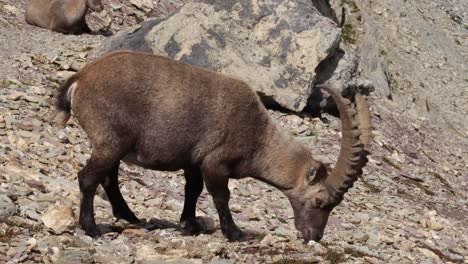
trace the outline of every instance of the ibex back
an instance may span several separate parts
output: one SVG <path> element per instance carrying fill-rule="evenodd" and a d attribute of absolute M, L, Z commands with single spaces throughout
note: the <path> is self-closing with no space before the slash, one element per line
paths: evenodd
<path fill-rule="evenodd" d="M 59 32 L 69 34 L 91 33 L 91 30 L 86 23 L 85 17 L 88 9 L 99 12 L 103 10 L 103 6 L 101 0 L 31 0 L 26 8 L 25 19 L 27 23 L 33 25 Z"/>
<path fill-rule="evenodd" d="M 305 240 L 319 240 L 322 236 L 331 209 L 339 203 L 347 190 L 362 172 L 362 168 L 365 164 L 370 131 L 369 110 L 361 96 L 356 97 L 357 115 L 349 101 L 329 90 L 338 105 L 343 126 L 342 148 L 335 168 L 329 176 L 324 165 L 313 159 L 310 150 L 298 143 L 280 129 L 270 117 L 255 92 L 240 80 L 163 57 L 154 55 L 122 51 L 109 54 L 84 67 L 80 72 L 68 79 L 60 89 L 57 99 L 57 110 L 63 114 L 63 125 L 68 121 L 71 109 L 88 136 L 94 148 L 86 166 L 78 173 L 79 184 L 82 195 L 79 223 L 86 233 L 92 236 L 98 235 L 93 210 L 93 198 L 100 183 L 109 197 L 114 216 L 136 224 L 139 220 L 127 205 L 119 190 L 117 176 L 120 160 L 157 170 L 184 170 L 185 181 L 185 202 L 181 218 L 182 234 L 193 235 L 200 231 L 195 218 L 196 204 L 204 183 L 212 197 L 219 216 L 222 233 L 231 241 L 241 239 L 244 233 L 235 225 L 228 206 L 230 195 L 228 184 L 229 178 L 253 177 L 274 186 L 286 194 L 293 206 L 296 227 L 301 231 Z"/>

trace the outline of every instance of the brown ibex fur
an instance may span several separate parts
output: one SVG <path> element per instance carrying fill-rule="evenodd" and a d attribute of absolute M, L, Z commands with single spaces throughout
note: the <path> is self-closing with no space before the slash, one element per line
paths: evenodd
<path fill-rule="evenodd" d="M 370 123 L 368 107 L 362 97 L 357 98 L 356 103 L 360 112 L 357 116 L 350 102 L 328 89 L 337 103 L 343 126 L 342 148 L 335 168 L 328 178 L 325 166 L 313 159 L 310 150 L 293 140 L 290 135 L 281 131 L 269 115 L 256 94 L 249 86 L 240 80 L 163 57 L 149 54 L 122 51 L 109 54 L 86 66 L 79 72 L 66 81 L 60 89 L 57 99 L 57 109 L 63 116 L 63 125 L 69 119 L 71 110 L 89 137 L 93 147 L 92 154 L 86 165 L 78 174 L 79 184 L 82 195 L 79 223 L 88 235 L 98 235 L 93 212 L 93 198 L 100 183 L 108 195 L 115 217 L 138 223 L 137 218 L 124 201 L 118 186 L 118 168 L 121 160 L 151 169 L 169 171 L 183 169 L 186 181 L 185 190 L 185 202 L 181 218 L 181 229 L 184 234 L 192 235 L 200 232 L 195 218 L 196 204 L 204 183 L 212 196 L 219 215 L 222 233 L 230 240 L 237 240 L 244 236 L 233 220 L 228 205 L 229 198 L 228 179 L 235 178 L 252 177 L 272 185 L 284 192 L 290 200 L 294 210 L 296 227 L 301 231 L 305 240 L 319 240 L 322 236 L 331 209 L 340 202 L 344 194 L 361 173 L 366 161 L 366 151 L 370 138 Z M 356 124 L 359 118 L 361 125 Z"/>
<path fill-rule="evenodd" d="M 87 25 L 85 18 L 88 9 L 99 12 L 103 10 L 103 6 L 101 0 L 31 0 L 26 8 L 25 19 L 27 23 L 33 25 L 59 32 L 69 34 L 91 33 L 91 29 Z"/>

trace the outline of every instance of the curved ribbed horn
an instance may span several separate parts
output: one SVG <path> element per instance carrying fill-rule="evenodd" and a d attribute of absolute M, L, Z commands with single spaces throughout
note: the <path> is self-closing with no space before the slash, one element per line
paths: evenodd
<path fill-rule="evenodd" d="M 362 169 L 365 165 L 367 161 L 367 150 L 369 146 L 371 137 L 371 130 L 370 113 L 364 98 L 360 95 L 356 95 L 356 110 L 352 106 L 350 101 L 344 98 L 329 88 L 321 86 L 321 88 L 328 92 L 335 102 L 339 111 L 342 125 L 342 139 L 340 153 L 334 168 L 325 181 L 325 185 L 333 200 L 330 202 L 337 202 L 341 201 L 342 197 L 358 178 L 362 173 Z"/>
<path fill-rule="evenodd" d="M 372 136 L 372 130 L 371 117 L 368 105 L 364 98 L 360 93 L 356 94 L 355 99 L 357 113 L 359 124 L 359 129 L 361 133 L 360 140 L 363 145 L 364 149 L 368 154 L 369 152 L 370 142 L 371 142 Z"/>

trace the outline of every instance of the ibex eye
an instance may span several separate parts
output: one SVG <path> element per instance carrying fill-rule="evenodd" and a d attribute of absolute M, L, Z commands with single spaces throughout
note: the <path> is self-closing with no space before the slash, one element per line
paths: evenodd
<path fill-rule="evenodd" d="M 322 199 L 318 198 L 316 198 L 316 202 L 315 200 L 316 204 L 316 206 L 320 207 L 322 205 L 323 201 Z"/>

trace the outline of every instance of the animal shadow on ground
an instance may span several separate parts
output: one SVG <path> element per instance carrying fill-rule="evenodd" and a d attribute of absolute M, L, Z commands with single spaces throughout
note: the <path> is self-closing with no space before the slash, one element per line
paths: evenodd
<path fill-rule="evenodd" d="M 91 33 L 91 35 L 101 35 L 105 37 L 109 37 L 114 35 L 114 33 L 109 29 L 105 28 L 101 28 L 101 29 L 96 30 Z"/>
<path fill-rule="evenodd" d="M 180 224 L 169 221 L 162 219 L 152 218 L 148 220 L 144 219 L 140 219 L 141 223 L 137 224 L 133 224 L 129 223 L 123 220 L 118 220 L 111 224 L 97 224 L 99 230 L 102 236 L 112 233 L 121 233 L 128 229 L 143 229 L 148 231 L 152 231 L 158 229 L 173 229 L 181 231 Z M 218 228 L 211 227 L 203 222 L 207 222 L 205 221 L 213 222 L 212 218 L 207 220 L 206 219 L 196 218 L 200 225 L 200 234 L 213 234 Z M 256 234 L 252 234 L 252 238 L 256 236 Z"/>
<path fill-rule="evenodd" d="M 168 229 L 174 229 L 180 232 L 181 231 L 180 224 L 169 221 L 162 219 L 152 218 L 148 220 L 144 219 L 140 219 L 142 223 L 136 224 L 131 224 L 126 222 L 122 220 L 118 220 L 111 224 L 97 224 L 97 225 L 102 237 L 105 238 L 118 236 L 118 234 L 122 234 L 125 230 L 136 229 L 140 229 L 148 231 Z M 210 235 L 221 229 L 218 226 L 214 226 L 206 223 L 209 222 L 214 223 L 213 219 L 204 217 L 197 217 L 197 221 L 200 225 L 200 234 L 206 234 Z M 247 229 L 243 229 L 245 237 L 239 242 L 245 241 L 260 240 L 267 234 Z"/>

